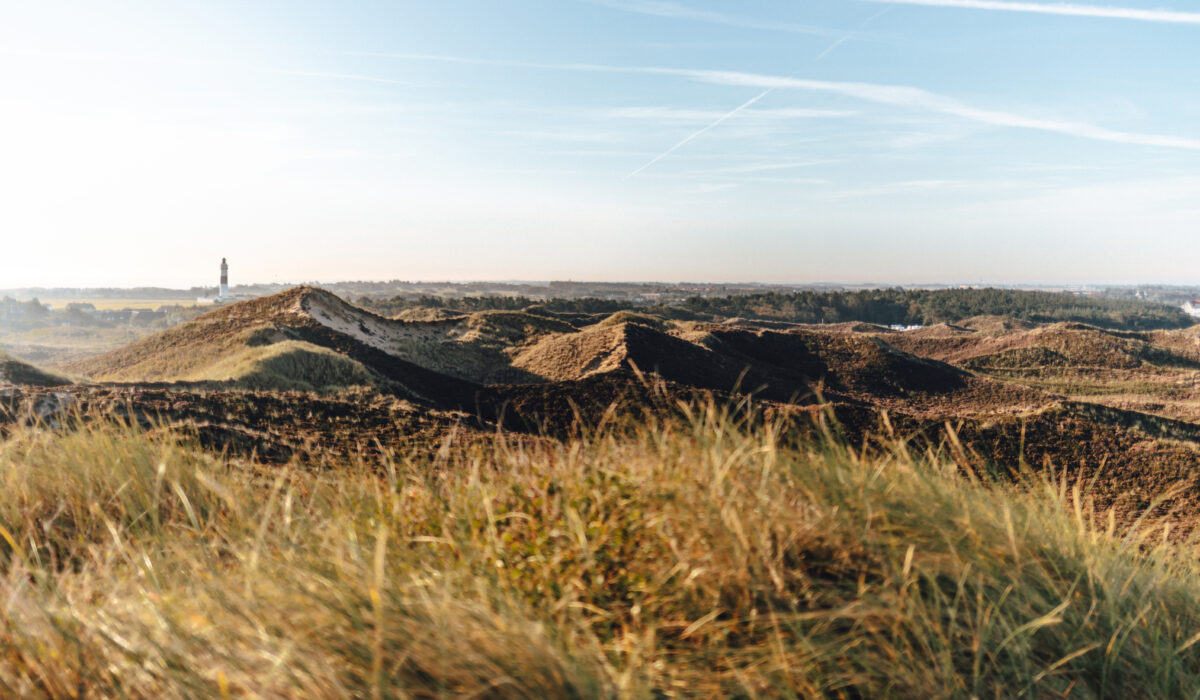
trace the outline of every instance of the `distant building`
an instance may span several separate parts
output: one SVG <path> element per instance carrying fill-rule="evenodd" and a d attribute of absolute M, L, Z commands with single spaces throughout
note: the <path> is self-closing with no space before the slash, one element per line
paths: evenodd
<path fill-rule="evenodd" d="M 130 320 L 131 324 L 137 326 L 149 326 L 157 321 L 165 320 L 167 316 L 166 312 L 162 311 L 146 310 L 140 310 L 133 314 Z"/>
<path fill-rule="evenodd" d="M 129 324 L 134 315 L 134 310 L 130 309 L 122 309 L 120 310 L 106 310 L 97 312 L 96 316 L 100 320 L 106 322 L 120 324 Z"/>
<path fill-rule="evenodd" d="M 232 299 L 229 294 L 228 273 L 228 264 L 226 258 L 222 258 L 220 269 L 220 279 L 217 297 L 197 297 L 197 304 L 210 304 L 223 303 Z"/>
<path fill-rule="evenodd" d="M 1184 312 L 1193 317 L 1200 318 L 1200 299 L 1192 299 L 1184 304 L 1181 308 Z"/>

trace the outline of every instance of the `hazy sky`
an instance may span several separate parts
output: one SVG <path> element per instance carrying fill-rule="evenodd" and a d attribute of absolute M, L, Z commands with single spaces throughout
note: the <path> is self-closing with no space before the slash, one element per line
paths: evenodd
<path fill-rule="evenodd" d="M 230 257 L 232 282 L 380 279 L 542 279 L 952 282 L 1200 282 L 1200 12 L 1163 9 L 1159 1 L 1096 5 L 980 0 L 399 0 L 348 2 L 293 0 L 90 0 L 77 2 L 0 0 L 0 288 L 30 285 L 214 285 L 220 257 Z"/>

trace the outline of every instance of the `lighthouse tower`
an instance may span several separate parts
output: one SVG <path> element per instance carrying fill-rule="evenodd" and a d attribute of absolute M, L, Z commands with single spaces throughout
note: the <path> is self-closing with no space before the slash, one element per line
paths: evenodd
<path fill-rule="evenodd" d="M 228 299 L 229 295 L 228 278 L 228 265 L 226 259 L 223 257 L 220 269 L 220 285 L 218 298 L 222 300 Z"/>

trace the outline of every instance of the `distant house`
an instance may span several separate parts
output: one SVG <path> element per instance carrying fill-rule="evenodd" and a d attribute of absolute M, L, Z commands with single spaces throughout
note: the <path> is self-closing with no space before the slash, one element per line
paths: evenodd
<path fill-rule="evenodd" d="M 1193 317 L 1200 318 L 1200 299 L 1192 299 L 1187 302 L 1181 307 L 1183 311 Z"/>
<path fill-rule="evenodd" d="M 97 313 L 99 319 L 107 323 L 124 324 L 128 324 L 133 316 L 134 311 L 130 309 L 124 309 L 120 310 L 105 310 Z"/>
<path fill-rule="evenodd" d="M 138 310 L 131 320 L 132 325 L 139 326 L 148 326 L 157 321 L 165 320 L 167 316 L 166 312 L 162 311 L 146 310 Z"/>

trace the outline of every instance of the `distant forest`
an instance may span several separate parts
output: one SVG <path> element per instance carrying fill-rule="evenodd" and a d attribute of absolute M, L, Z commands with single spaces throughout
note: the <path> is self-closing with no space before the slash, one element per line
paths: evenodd
<path fill-rule="evenodd" d="M 430 295 L 409 296 L 375 299 L 364 296 L 357 301 L 359 306 L 384 315 L 393 315 L 410 308 L 434 308 L 463 313 L 500 310 L 523 311 L 547 311 L 557 313 L 614 313 L 618 311 L 636 309 L 645 310 L 648 306 L 627 301 L 584 297 L 567 299 L 562 298 L 534 299 L 524 296 L 499 296 L 445 297 Z"/>
<path fill-rule="evenodd" d="M 930 325 L 943 322 L 951 323 L 982 315 L 996 315 L 1043 323 L 1070 321 L 1111 329 L 1140 330 L 1180 328 L 1192 325 L 1194 320 L 1177 307 L 1138 300 L 1079 296 L 1074 294 L 989 288 L 979 289 L 908 290 L 893 288 L 847 292 L 823 292 L 769 293 L 715 297 L 691 296 L 675 306 L 652 306 L 625 301 L 590 298 L 536 300 L 522 296 L 487 296 L 450 298 L 427 295 L 358 300 L 363 307 L 390 316 L 409 308 L 440 308 L 462 313 L 489 310 L 519 310 L 560 313 L 607 313 L 636 309 L 678 318 L 739 317 L 801 323 L 865 322 L 882 325 Z"/>
<path fill-rule="evenodd" d="M 1188 327 L 1195 322 L 1179 308 L 1145 301 L 1078 296 L 1072 294 L 987 288 L 982 289 L 910 290 L 894 288 L 853 292 L 801 292 L 790 294 L 762 294 L 717 298 L 691 297 L 684 301 L 684 308 L 697 313 L 808 323 L 864 322 L 885 325 L 930 325 L 943 322 L 951 323 L 982 315 L 996 315 L 1043 323 L 1071 321 L 1112 329 L 1145 330 Z"/>

